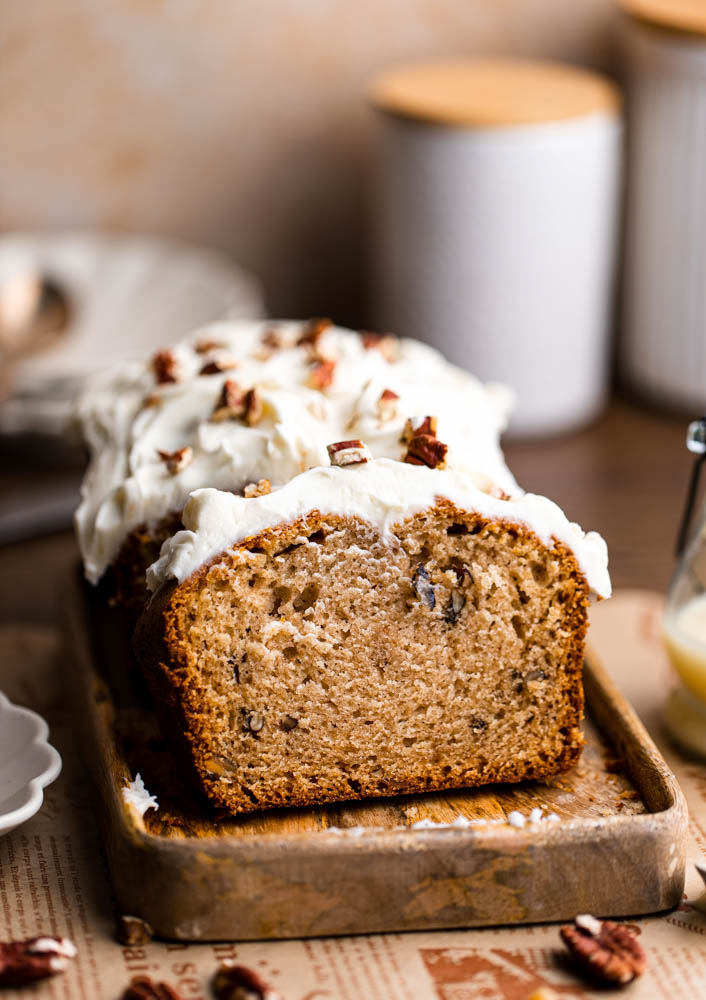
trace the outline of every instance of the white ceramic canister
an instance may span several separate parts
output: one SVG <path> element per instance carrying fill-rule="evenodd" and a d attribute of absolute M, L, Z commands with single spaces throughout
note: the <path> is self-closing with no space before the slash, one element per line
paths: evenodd
<path fill-rule="evenodd" d="M 380 154 L 377 173 L 372 280 L 374 326 L 427 341 L 483 379 L 505 382 L 516 390 L 518 404 L 510 426 L 515 434 L 550 434 L 581 425 L 597 415 L 607 399 L 622 148 L 619 92 L 613 84 L 597 74 L 564 65 L 536 61 L 471 59 L 409 65 L 387 71 L 372 82 L 371 101 L 381 113 Z"/>
<path fill-rule="evenodd" d="M 706 411 L 706 0 L 624 0 L 625 58 L 627 68 L 628 150 L 624 319 L 620 342 L 620 366 L 624 381 L 647 398 L 687 412 L 700 413 Z"/>

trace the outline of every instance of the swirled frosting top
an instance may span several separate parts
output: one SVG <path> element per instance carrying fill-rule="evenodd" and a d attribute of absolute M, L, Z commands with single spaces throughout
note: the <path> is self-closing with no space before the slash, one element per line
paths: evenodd
<path fill-rule="evenodd" d="M 447 446 L 442 479 L 450 485 L 456 478 L 473 487 L 472 502 L 485 495 L 520 497 L 522 493 L 504 462 L 498 441 L 511 405 L 511 394 L 502 386 L 485 384 L 450 364 L 435 350 L 416 341 L 354 333 L 319 322 L 230 321 L 213 324 L 148 362 L 127 364 L 93 381 L 79 404 L 78 415 L 92 455 L 75 520 L 87 578 L 96 583 L 117 555 L 126 536 L 139 525 L 154 525 L 168 513 L 181 511 L 192 492 L 205 487 L 240 495 L 248 485 L 269 479 L 273 492 L 269 497 L 237 498 L 246 510 L 269 510 L 279 489 L 309 470 L 330 466 L 327 446 L 334 442 L 361 438 L 372 456 L 367 476 L 390 465 L 377 460 L 388 459 L 401 466 L 409 445 L 402 440 L 407 420 L 417 427 L 426 414 L 436 417 L 435 436 Z M 398 508 L 413 510 L 428 492 L 430 470 L 423 465 L 405 465 Z M 304 502 L 317 507 L 319 479 L 302 477 L 299 485 L 306 493 Z M 180 560 L 180 575 L 197 568 L 201 550 L 195 546 L 190 560 Z M 224 528 L 223 548 L 235 542 L 237 533 L 230 520 Z M 340 491 L 340 512 L 346 513 L 346 489 Z M 172 573 L 168 557 L 160 572 Z M 151 573 L 153 585 L 160 573 Z"/>

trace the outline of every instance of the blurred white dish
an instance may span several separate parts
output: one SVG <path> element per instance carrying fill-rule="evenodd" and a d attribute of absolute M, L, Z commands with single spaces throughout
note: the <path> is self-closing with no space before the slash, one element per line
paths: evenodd
<path fill-rule="evenodd" d="M 33 711 L 12 704 L 4 694 L 0 693 L 0 835 L 7 833 L 33 816 L 41 807 L 43 800 L 43 789 L 59 775 L 61 768 L 61 756 L 48 742 L 48 727 L 45 721 Z"/>
<path fill-rule="evenodd" d="M 13 395 L 0 409 L 0 432 L 17 433 L 28 431 L 56 434 L 62 431 L 81 382 L 90 373 L 131 357 L 142 357 L 181 338 L 201 324 L 225 316 L 258 318 L 264 314 L 260 283 L 240 269 L 225 254 L 160 238 L 130 235 L 121 236 L 87 232 L 27 233 L 20 232 L 0 237 L 0 288 L 22 274 L 36 272 L 51 279 L 68 297 L 71 322 L 66 330 L 49 348 L 22 358 L 13 371 Z"/>

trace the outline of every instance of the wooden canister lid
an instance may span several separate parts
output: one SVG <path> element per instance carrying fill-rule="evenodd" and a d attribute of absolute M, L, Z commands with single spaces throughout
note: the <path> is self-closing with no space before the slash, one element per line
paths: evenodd
<path fill-rule="evenodd" d="M 570 65 L 545 61 L 490 58 L 460 58 L 407 64 L 384 71 L 373 79 L 369 93 L 373 105 L 383 112 L 424 122 L 455 126 L 509 126 L 541 123 L 579 117 L 598 112 L 616 112 L 620 106 L 620 92 L 614 83 L 599 74 Z"/>
<path fill-rule="evenodd" d="M 624 12 L 634 18 L 653 27 L 657 27 L 674 32 L 706 37 L 706 0 L 619 0 L 619 5 Z"/>

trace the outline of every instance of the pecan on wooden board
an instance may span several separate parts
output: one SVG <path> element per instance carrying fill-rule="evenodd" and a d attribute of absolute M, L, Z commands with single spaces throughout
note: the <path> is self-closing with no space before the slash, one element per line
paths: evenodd
<path fill-rule="evenodd" d="M 17 987 L 52 976 L 65 970 L 69 960 L 74 958 L 77 953 L 75 945 L 68 939 L 49 936 L 38 936 L 26 940 L 11 942 L 0 942 L 0 987 Z"/>
<path fill-rule="evenodd" d="M 643 973 L 646 967 L 646 956 L 634 933 L 628 926 L 610 921 L 602 921 L 588 914 L 576 916 L 574 924 L 560 927 L 560 936 L 576 964 L 582 972 L 598 983 L 606 985 L 625 986 Z"/>

